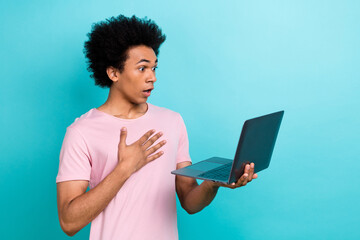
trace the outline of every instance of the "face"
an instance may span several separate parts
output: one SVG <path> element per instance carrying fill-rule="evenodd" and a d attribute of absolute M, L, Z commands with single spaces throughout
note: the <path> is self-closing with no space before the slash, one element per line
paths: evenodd
<path fill-rule="evenodd" d="M 112 86 L 124 100 L 126 100 L 133 104 L 138 104 L 145 103 L 150 95 L 152 90 L 154 89 L 154 84 L 156 81 L 155 71 L 157 67 L 157 58 L 152 48 L 142 45 L 140 46 L 133 47 L 128 50 L 128 57 L 125 62 L 123 71 L 120 73 L 117 69 L 117 77 Z"/>

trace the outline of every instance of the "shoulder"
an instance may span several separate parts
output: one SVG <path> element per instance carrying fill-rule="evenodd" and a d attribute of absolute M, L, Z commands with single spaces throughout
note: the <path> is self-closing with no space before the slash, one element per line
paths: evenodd
<path fill-rule="evenodd" d="M 68 130 L 71 129 L 75 130 L 80 131 L 80 129 L 86 128 L 93 124 L 99 116 L 97 116 L 97 114 L 94 108 L 92 109 L 91 109 L 87 112 L 76 118 L 73 123 L 69 126 L 68 125 Z"/>
<path fill-rule="evenodd" d="M 172 120 L 177 120 L 181 119 L 182 120 L 180 113 L 174 111 L 167 108 L 158 106 L 148 103 L 152 113 L 156 116 L 159 117 L 168 119 L 169 118 L 174 119 Z"/>

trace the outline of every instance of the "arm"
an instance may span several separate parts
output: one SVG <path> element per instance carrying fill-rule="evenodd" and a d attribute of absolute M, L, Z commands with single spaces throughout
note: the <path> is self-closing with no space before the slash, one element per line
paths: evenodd
<path fill-rule="evenodd" d="M 60 224 L 64 232 L 70 236 L 74 235 L 89 223 L 97 216 L 101 213 L 108 204 L 117 193 L 131 174 L 128 170 L 124 169 L 120 163 L 109 175 L 94 188 L 87 192 L 86 191 L 88 185 L 88 181 L 70 181 L 62 182 L 57 184 L 57 193 L 58 209 Z"/>
<path fill-rule="evenodd" d="M 254 164 L 253 163 L 246 165 L 244 173 L 239 179 L 236 183 L 228 184 L 230 185 L 209 181 L 204 181 L 199 186 L 196 179 L 177 175 L 176 178 L 176 189 L 181 205 L 189 214 L 193 214 L 198 212 L 210 204 L 215 197 L 220 186 L 226 187 L 234 189 L 239 187 L 244 186 L 253 179 L 257 178 L 257 174 L 254 171 Z M 177 169 L 179 169 L 191 165 L 191 162 L 184 162 L 177 164 Z"/>
<path fill-rule="evenodd" d="M 101 213 L 121 188 L 126 181 L 130 176 L 148 163 L 160 157 L 163 153 L 162 151 L 154 153 L 167 142 L 163 141 L 153 146 L 152 146 L 155 141 L 161 137 L 162 133 L 159 133 L 150 138 L 155 131 L 151 130 L 144 135 L 137 141 L 131 145 L 126 145 L 126 138 L 127 134 L 126 129 L 121 129 L 120 140 L 118 147 L 118 164 L 113 171 L 94 188 L 87 192 L 88 181 L 70 181 L 58 183 L 57 188 L 58 209 L 60 224 L 65 233 L 71 236 L 75 235 L 79 231 Z"/>

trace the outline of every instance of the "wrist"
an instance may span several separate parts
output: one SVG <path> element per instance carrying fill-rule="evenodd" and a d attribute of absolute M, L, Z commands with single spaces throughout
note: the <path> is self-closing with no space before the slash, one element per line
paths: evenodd
<path fill-rule="evenodd" d="M 121 162 L 119 162 L 115 168 L 114 170 L 117 174 L 118 175 L 127 179 L 135 172 L 133 171 L 131 171 L 131 169 Z"/>
<path fill-rule="evenodd" d="M 220 185 L 219 183 L 212 181 L 205 181 L 202 183 L 206 184 L 207 188 L 213 190 L 213 191 L 217 191 L 219 189 Z"/>

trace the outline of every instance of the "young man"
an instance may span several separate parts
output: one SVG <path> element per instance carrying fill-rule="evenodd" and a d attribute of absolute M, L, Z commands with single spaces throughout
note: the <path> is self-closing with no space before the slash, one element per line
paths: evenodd
<path fill-rule="evenodd" d="M 92 109 L 77 119 L 67 130 L 61 150 L 59 170 L 57 178 L 58 212 L 61 226 L 65 233 L 72 236 L 92 221 L 90 239 L 146 239 L 169 240 L 178 238 L 175 191 L 178 195 L 182 207 L 190 214 L 200 211 L 212 201 L 220 186 L 235 188 L 243 186 L 256 177 L 253 163 L 246 166 L 244 175 L 235 183 L 228 185 L 205 181 L 199 186 L 195 179 L 171 175 L 171 171 L 191 164 L 188 147 L 188 138 L 183 120 L 179 114 L 170 110 L 147 103 L 148 98 L 153 90 L 156 82 L 155 69 L 157 68 L 159 47 L 165 40 L 165 36 L 153 21 L 134 17 L 128 18 L 120 15 L 94 25 L 85 46 L 85 53 L 89 63 L 89 68 L 97 85 L 110 88 L 108 99 L 102 106 Z M 89 184 L 90 190 L 86 191 Z"/>

